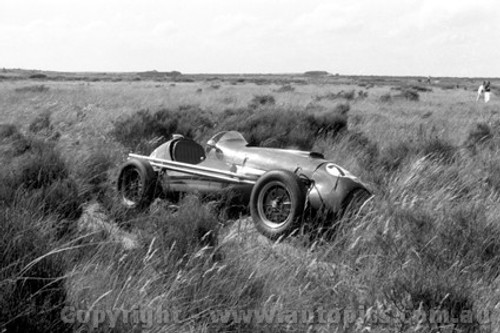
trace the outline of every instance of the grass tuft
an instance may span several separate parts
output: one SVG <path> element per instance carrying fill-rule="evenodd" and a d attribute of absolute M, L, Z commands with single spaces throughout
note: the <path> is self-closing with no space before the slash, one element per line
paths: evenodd
<path fill-rule="evenodd" d="M 248 105 L 250 109 L 255 109 L 260 107 L 271 106 L 275 105 L 276 103 L 274 96 L 270 95 L 255 95 L 249 103 Z"/>

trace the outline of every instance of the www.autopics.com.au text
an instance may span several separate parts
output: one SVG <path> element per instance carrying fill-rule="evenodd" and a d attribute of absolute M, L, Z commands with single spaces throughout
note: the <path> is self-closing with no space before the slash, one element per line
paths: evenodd
<path fill-rule="evenodd" d="M 427 311 L 418 310 L 403 312 L 399 311 L 375 309 L 371 307 L 359 306 L 358 308 L 332 309 L 317 308 L 313 310 L 309 309 L 289 310 L 266 309 L 240 310 L 235 309 L 227 310 L 213 310 L 197 316 L 196 319 L 207 318 L 210 323 L 217 324 L 233 323 L 238 324 L 282 324 L 286 325 L 301 324 L 311 325 L 318 324 L 350 325 L 357 323 L 368 325 L 390 325 L 423 323 L 436 324 L 475 324 L 486 325 L 491 324 L 497 311 L 487 310 L 478 311 L 464 310 L 459 313 L 451 313 L 447 310 L 437 309 Z M 179 310 L 160 307 L 134 306 L 127 310 L 121 309 L 104 310 L 100 309 L 78 309 L 68 305 L 61 313 L 61 318 L 64 323 L 89 325 L 94 328 L 105 325 L 112 328 L 120 324 L 140 325 L 144 328 L 149 328 L 161 324 L 181 324 L 195 318 L 183 316 Z"/>

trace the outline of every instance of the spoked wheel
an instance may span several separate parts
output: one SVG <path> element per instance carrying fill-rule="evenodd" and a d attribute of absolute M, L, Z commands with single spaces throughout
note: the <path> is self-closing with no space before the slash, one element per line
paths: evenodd
<path fill-rule="evenodd" d="M 253 220 L 257 230 L 267 237 L 273 239 L 288 235 L 295 230 L 299 226 L 305 203 L 305 190 L 304 186 L 298 177 L 290 171 L 278 170 L 268 172 L 259 178 L 252 191 L 250 203 L 250 207 Z"/>
<path fill-rule="evenodd" d="M 156 175 L 150 164 L 145 161 L 133 159 L 124 164 L 120 172 L 118 179 L 118 190 L 121 196 L 122 202 L 127 208 L 139 208 L 137 209 L 145 208 L 150 205 L 154 198 L 156 179 Z"/>
<path fill-rule="evenodd" d="M 259 194 L 257 206 L 259 214 L 266 225 L 271 228 L 278 228 L 284 224 L 291 215 L 291 196 L 288 190 L 284 184 L 278 181 L 272 181 L 265 185 Z"/>
<path fill-rule="evenodd" d="M 144 189 L 142 185 L 141 178 L 139 171 L 135 168 L 128 168 L 124 170 L 123 179 L 123 185 L 122 194 L 125 205 L 130 206 L 134 205 L 140 201 Z"/>

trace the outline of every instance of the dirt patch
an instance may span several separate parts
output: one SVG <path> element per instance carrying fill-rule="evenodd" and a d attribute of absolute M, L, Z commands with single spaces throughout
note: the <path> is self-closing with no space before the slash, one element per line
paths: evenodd
<path fill-rule="evenodd" d="M 121 245 L 126 249 L 133 249 L 139 247 L 137 236 L 121 229 L 112 221 L 110 221 L 109 217 L 104 213 L 104 209 L 97 203 L 91 203 L 84 208 L 81 216 L 77 223 L 79 232 L 84 233 L 103 233 L 110 241 L 123 244 Z"/>

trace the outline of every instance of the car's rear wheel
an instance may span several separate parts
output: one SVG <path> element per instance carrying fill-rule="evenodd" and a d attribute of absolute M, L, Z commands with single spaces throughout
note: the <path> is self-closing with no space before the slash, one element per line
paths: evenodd
<path fill-rule="evenodd" d="M 276 239 L 283 236 L 287 236 L 299 227 L 305 204 L 305 188 L 303 184 L 297 176 L 291 172 L 283 170 L 273 170 L 262 175 L 254 186 L 252 190 L 250 201 L 250 208 L 253 221 L 258 231 L 270 239 Z"/>
<path fill-rule="evenodd" d="M 131 159 L 123 165 L 120 171 L 117 184 L 123 205 L 130 209 L 142 209 L 148 207 L 152 202 L 154 198 L 156 182 L 156 174 L 149 163 L 149 162 L 136 159 Z"/>

